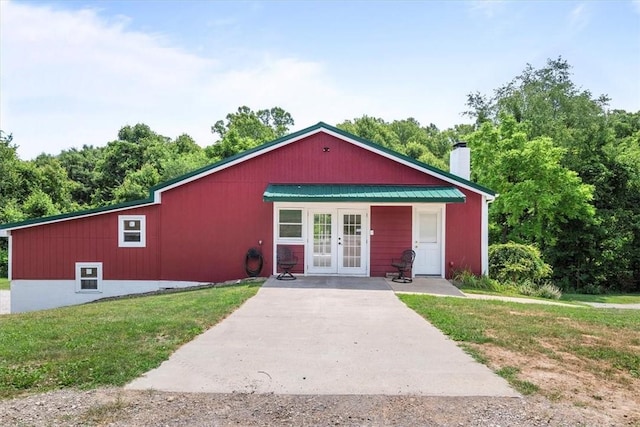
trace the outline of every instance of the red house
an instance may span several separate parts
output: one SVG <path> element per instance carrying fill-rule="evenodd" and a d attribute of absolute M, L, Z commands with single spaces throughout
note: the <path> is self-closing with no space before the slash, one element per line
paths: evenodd
<path fill-rule="evenodd" d="M 81 303 L 105 297 L 242 278 L 246 277 L 245 256 L 250 248 L 260 248 L 264 261 L 261 276 L 277 273 L 276 252 L 279 244 L 291 247 L 299 261 L 293 273 L 308 275 L 384 276 L 393 270 L 389 262 L 411 247 L 417 254 L 411 275 L 450 276 L 455 269 L 468 269 L 478 274 L 488 271 L 488 205 L 495 197 L 495 192 L 469 181 L 469 151 L 465 146 L 453 148 L 450 173 L 429 166 L 323 123 L 309 127 L 152 188 L 147 199 L 124 204 L 2 225 L 0 229 L 9 238 L 9 273 L 12 295 L 12 313 Z"/>

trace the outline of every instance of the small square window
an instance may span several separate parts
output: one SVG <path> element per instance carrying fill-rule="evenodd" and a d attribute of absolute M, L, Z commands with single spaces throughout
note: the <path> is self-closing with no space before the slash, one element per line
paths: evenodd
<path fill-rule="evenodd" d="M 76 263 L 76 292 L 100 292 L 102 279 L 102 263 Z"/>
<path fill-rule="evenodd" d="M 134 216 L 130 215 L 120 215 L 118 218 L 118 231 L 119 235 L 118 237 L 119 247 L 146 247 L 146 217 L 143 215 L 138 215 Z"/>

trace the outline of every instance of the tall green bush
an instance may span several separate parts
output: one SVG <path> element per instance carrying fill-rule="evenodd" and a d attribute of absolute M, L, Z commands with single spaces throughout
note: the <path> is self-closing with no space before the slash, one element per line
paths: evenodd
<path fill-rule="evenodd" d="M 521 284 L 529 282 L 535 284 L 541 284 L 541 282 L 550 277 L 552 273 L 552 268 L 542 260 L 540 251 L 535 246 L 520 244 L 511 242 L 504 244 L 497 244 L 489 246 L 489 269 L 493 278 L 503 283 Z"/>

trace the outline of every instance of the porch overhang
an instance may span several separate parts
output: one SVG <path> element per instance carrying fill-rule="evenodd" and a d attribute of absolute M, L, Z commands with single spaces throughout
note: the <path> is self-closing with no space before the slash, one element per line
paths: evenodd
<path fill-rule="evenodd" d="M 457 187 L 437 186 L 391 185 L 347 184 L 269 184 L 263 195 L 263 200 L 269 202 L 348 202 L 409 203 L 465 203 L 465 196 Z"/>

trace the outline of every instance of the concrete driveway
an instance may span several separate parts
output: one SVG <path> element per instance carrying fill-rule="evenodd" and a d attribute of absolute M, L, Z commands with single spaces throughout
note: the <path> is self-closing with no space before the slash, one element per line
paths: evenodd
<path fill-rule="evenodd" d="M 384 279 L 366 278 L 306 278 L 285 282 L 269 279 L 256 295 L 226 319 L 179 349 L 163 364 L 127 385 L 127 389 L 153 389 L 178 392 L 310 394 L 401 394 L 447 396 L 519 396 L 504 380 L 466 354 L 438 330 L 398 300 Z"/>

